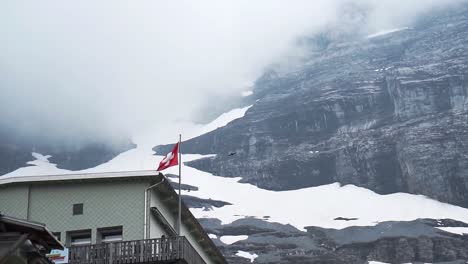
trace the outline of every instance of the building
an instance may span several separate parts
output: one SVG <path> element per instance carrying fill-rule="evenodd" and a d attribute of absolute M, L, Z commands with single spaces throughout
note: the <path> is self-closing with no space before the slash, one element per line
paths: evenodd
<path fill-rule="evenodd" d="M 69 250 L 69 263 L 84 263 L 100 261 L 104 263 L 118 262 L 133 263 L 158 263 L 162 261 L 176 263 L 227 263 L 223 256 L 186 206 L 182 205 L 182 223 L 180 236 L 175 231 L 178 209 L 178 196 L 168 181 L 164 176 L 153 171 L 141 171 L 137 172 L 125 172 L 42 176 L 0 178 L 0 211 L 5 214 L 33 221 L 44 223 Z"/>
<path fill-rule="evenodd" d="M 46 254 L 51 252 L 52 249 L 56 249 L 63 250 L 63 246 L 43 224 L 28 221 L 0 214 L 0 263 L 16 263 L 20 264 L 24 263 L 33 264 L 51 264 L 47 257 L 46 259 Z"/>

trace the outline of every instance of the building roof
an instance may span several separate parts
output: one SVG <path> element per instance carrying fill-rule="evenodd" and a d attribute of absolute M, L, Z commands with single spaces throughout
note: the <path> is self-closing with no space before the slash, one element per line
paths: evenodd
<path fill-rule="evenodd" d="M 0 211 L 0 222 L 5 230 L 5 232 L 17 232 L 23 234 L 29 234 L 28 239 L 35 243 L 39 244 L 48 249 L 59 249 L 63 250 L 63 246 L 50 231 L 46 228 L 45 224 L 29 221 L 9 216 L 2 215 Z"/>
<path fill-rule="evenodd" d="M 144 171 L 133 171 L 117 172 L 95 173 L 82 173 L 70 174 L 50 175 L 28 176 L 20 176 L 4 177 L 0 177 L 0 186 L 5 185 L 23 183 L 46 182 L 51 182 L 55 181 L 59 182 L 78 181 L 84 181 L 91 180 L 89 181 L 104 180 L 108 179 L 113 180 L 118 178 L 125 179 L 133 179 L 140 178 L 154 179 L 154 176 L 158 176 L 158 172 L 151 170 Z"/>
<path fill-rule="evenodd" d="M 164 200 L 175 216 L 178 212 L 178 195 L 166 177 L 162 174 L 153 170 L 149 171 L 134 171 L 120 172 L 98 173 L 86 173 L 72 174 L 52 175 L 30 176 L 20 176 L 4 178 L 0 177 L 0 187 L 17 184 L 46 183 L 80 182 L 114 180 L 148 180 L 154 182 L 163 182 L 154 188 L 161 194 L 169 198 Z M 219 250 L 197 220 L 182 201 L 182 219 L 184 224 L 188 227 L 190 231 L 196 238 L 198 242 L 205 250 L 217 263 L 226 264 L 227 262 Z"/>

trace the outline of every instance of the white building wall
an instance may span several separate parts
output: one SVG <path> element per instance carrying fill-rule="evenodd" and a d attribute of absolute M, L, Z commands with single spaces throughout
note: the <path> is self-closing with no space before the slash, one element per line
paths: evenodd
<path fill-rule="evenodd" d="M 150 209 L 150 207 L 156 207 L 159 209 L 161 206 L 153 190 L 149 195 L 151 195 L 150 200 L 151 200 L 150 205 L 148 209 L 149 217 L 150 238 L 161 238 L 164 234 L 167 238 L 169 236 L 158 221 L 154 216 Z M 162 211 L 160 212 L 164 215 L 166 214 Z"/>

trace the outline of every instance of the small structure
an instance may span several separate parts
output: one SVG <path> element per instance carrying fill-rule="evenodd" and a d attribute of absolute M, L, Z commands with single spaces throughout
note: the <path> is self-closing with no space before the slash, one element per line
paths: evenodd
<path fill-rule="evenodd" d="M 185 205 L 182 205 L 182 222 L 180 235 L 175 232 L 178 210 L 178 197 L 167 178 L 153 171 L 80 174 L 0 178 L 0 210 L 14 216 L 45 223 L 57 238 L 65 244 L 69 251 L 69 263 L 182 263 L 193 264 L 216 263 L 223 264 L 227 263 L 223 256 L 196 219 Z"/>
<path fill-rule="evenodd" d="M 15 263 L 42 264 L 51 263 L 45 255 L 53 249 L 63 249 L 63 246 L 43 224 L 28 221 L 0 214 L 0 263 L 3 264 Z"/>

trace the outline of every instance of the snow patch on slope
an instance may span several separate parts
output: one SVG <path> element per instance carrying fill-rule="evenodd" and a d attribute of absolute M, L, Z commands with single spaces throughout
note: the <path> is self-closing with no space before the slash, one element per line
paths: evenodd
<path fill-rule="evenodd" d="M 403 28 L 399 28 L 393 29 L 380 31 L 367 36 L 367 38 L 371 39 L 372 38 L 383 36 L 389 34 L 409 29 L 409 27 L 401 27 Z"/>
<path fill-rule="evenodd" d="M 224 244 L 226 244 L 230 245 L 235 243 L 239 241 L 245 240 L 249 237 L 246 235 L 240 235 L 238 236 L 221 236 L 220 239 Z"/>
<path fill-rule="evenodd" d="M 249 90 L 247 91 L 243 91 L 241 94 L 241 96 L 246 97 L 251 96 L 253 93 L 253 91 Z"/>
<path fill-rule="evenodd" d="M 217 118 L 213 121 L 203 127 L 197 135 L 191 138 L 213 131 L 217 129 L 225 126 L 229 123 L 235 120 L 244 116 L 245 114 L 253 105 L 252 105 L 242 108 L 235 109 L 223 114 Z"/>
<path fill-rule="evenodd" d="M 1 177 L 8 177 L 25 176 L 42 175 L 46 175 L 67 174 L 72 172 L 62 169 L 57 168 L 57 164 L 51 163 L 48 159 L 52 156 L 48 155 L 43 155 L 39 153 L 33 152 L 32 155 L 35 159 L 35 160 L 27 162 L 27 165 L 33 165 L 31 166 L 23 167 L 16 170 Z"/>
<path fill-rule="evenodd" d="M 155 146 L 162 144 L 176 143 L 178 140 L 178 134 L 182 134 L 182 141 L 197 137 L 204 134 L 225 126 L 236 119 L 242 118 L 245 114 L 253 105 L 251 105 L 246 107 L 234 109 L 228 112 L 224 113 L 214 120 L 207 124 L 196 124 L 192 122 L 185 121 L 181 121 L 174 123 L 156 125 L 144 131 L 140 131 L 133 136 L 132 141 L 140 148 L 145 147 L 150 149 Z"/>
<path fill-rule="evenodd" d="M 438 229 L 448 232 L 461 235 L 468 235 L 468 227 L 438 227 Z"/>
<path fill-rule="evenodd" d="M 243 258 L 250 259 L 251 263 L 252 262 L 258 257 L 258 255 L 254 253 L 244 252 L 246 251 L 241 251 L 239 250 L 236 254 L 236 256 L 242 257 Z"/>

